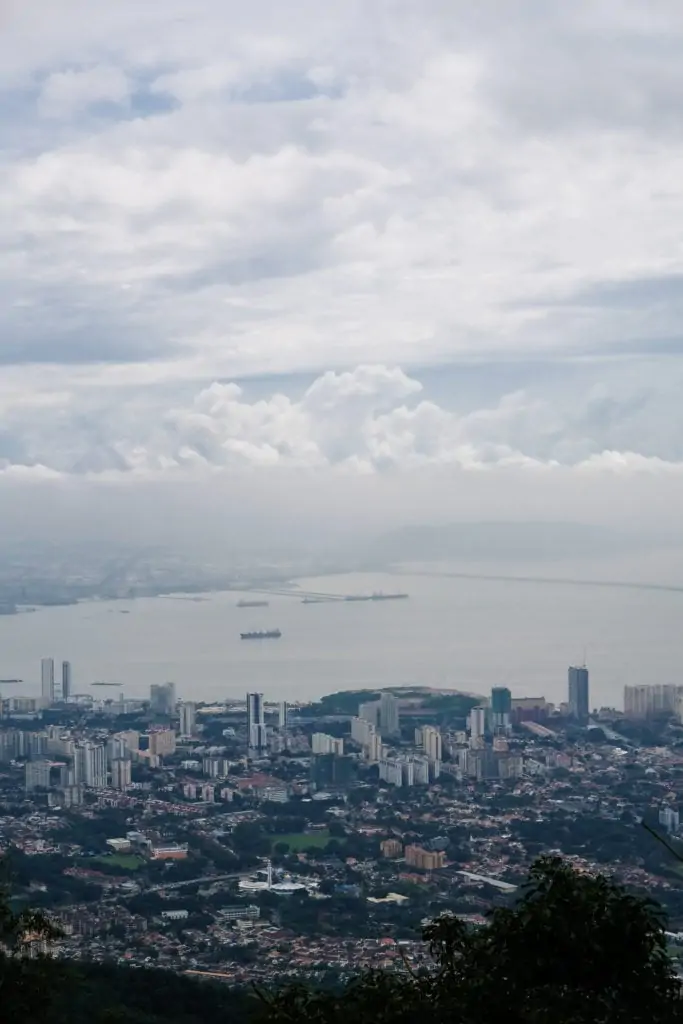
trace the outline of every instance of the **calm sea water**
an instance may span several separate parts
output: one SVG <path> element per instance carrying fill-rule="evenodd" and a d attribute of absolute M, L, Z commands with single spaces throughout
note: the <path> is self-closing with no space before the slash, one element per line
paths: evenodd
<path fill-rule="evenodd" d="M 527 583 L 373 574 L 355 574 L 300 581 L 301 589 L 338 593 L 407 590 L 410 600 L 389 602 L 302 604 L 299 597 L 272 596 L 268 608 L 238 609 L 236 592 L 207 595 L 202 599 L 159 598 L 83 604 L 0 618 L 0 677 L 24 679 L 22 686 L 0 686 L 3 695 L 39 692 L 39 660 L 43 655 L 72 661 L 75 692 L 115 697 L 119 690 L 89 689 L 92 680 L 120 681 L 126 697 L 147 696 L 151 683 L 175 680 L 180 696 L 205 700 L 239 696 L 251 689 L 263 690 L 270 699 L 307 699 L 340 689 L 408 684 L 454 687 L 485 693 L 495 684 L 509 685 L 515 695 L 543 695 L 552 700 L 566 699 L 566 667 L 586 655 L 591 672 L 592 704 L 621 704 L 623 684 L 681 681 L 683 593 Z M 240 641 L 240 630 L 281 628 L 281 640 L 254 642 Z"/>

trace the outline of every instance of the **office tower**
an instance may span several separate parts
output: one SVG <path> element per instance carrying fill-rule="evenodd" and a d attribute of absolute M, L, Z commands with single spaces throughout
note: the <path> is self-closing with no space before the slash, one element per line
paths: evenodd
<path fill-rule="evenodd" d="M 439 730 L 431 726 L 424 726 L 421 731 L 421 744 L 429 761 L 440 761 L 442 758 L 442 739 Z"/>
<path fill-rule="evenodd" d="M 75 784 L 80 784 L 95 788 L 107 788 L 107 764 L 106 749 L 104 745 L 96 744 L 88 740 L 84 740 L 76 745 L 74 753 L 74 766 Z"/>
<path fill-rule="evenodd" d="M 44 703 L 48 706 L 53 705 L 55 695 L 54 662 L 54 658 L 43 658 L 41 661 L 41 696 Z"/>
<path fill-rule="evenodd" d="M 130 760 L 123 758 L 118 758 L 111 761 L 111 784 L 112 788 L 122 791 L 126 789 L 131 785 L 132 777 L 132 765 Z"/>
<path fill-rule="evenodd" d="M 148 732 L 148 745 L 149 753 L 153 756 L 160 757 L 169 756 L 175 753 L 176 749 L 176 735 L 174 729 L 159 729 Z"/>
<path fill-rule="evenodd" d="M 399 701 L 393 694 L 386 692 L 382 692 L 380 699 L 379 716 L 380 730 L 383 736 L 396 736 L 400 734 L 399 711 Z"/>
<path fill-rule="evenodd" d="M 259 693 L 247 693 L 247 743 L 250 751 L 255 753 L 267 750 L 267 732 L 265 724 L 265 714 L 263 694 Z"/>
<path fill-rule="evenodd" d="M 72 671 L 70 661 L 62 661 L 62 678 L 61 697 L 63 702 L 69 702 L 72 690 Z"/>
<path fill-rule="evenodd" d="M 326 754 L 331 753 L 340 755 L 344 755 L 344 742 L 342 738 L 337 738 L 324 733 L 317 732 L 312 734 L 311 741 L 311 749 L 314 754 Z"/>
<path fill-rule="evenodd" d="M 568 672 L 568 700 L 570 716 L 580 722 L 587 722 L 589 715 L 589 673 L 585 666 L 569 667 Z"/>
<path fill-rule="evenodd" d="M 287 701 L 281 701 L 278 706 L 278 729 L 282 732 L 286 732 L 288 727 L 288 723 L 289 705 Z"/>
<path fill-rule="evenodd" d="M 469 718 L 470 738 L 470 743 L 474 746 L 483 741 L 486 733 L 486 713 L 487 709 L 483 706 L 477 706 L 471 709 Z"/>
<path fill-rule="evenodd" d="M 494 687 L 491 691 L 490 709 L 491 715 L 491 726 L 494 731 L 508 731 L 510 727 L 511 721 L 512 699 L 511 692 L 507 687 Z"/>
<path fill-rule="evenodd" d="M 49 789 L 51 782 L 51 762 L 44 760 L 28 761 L 25 767 L 25 788 L 26 792 L 31 792 L 37 789 Z"/>
<path fill-rule="evenodd" d="M 329 753 L 311 757 L 310 774 L 311 785 L 317 790 L 330 789 L 344 789 L 355 779 L 356 764 L 352 757 Z"/>
<path fill-rule="evenodd" d="M 150 688 L 150 706 L 152 711 L 158 714 L 163 715 L 172 716 L 175 711 L 176 698 L 175 685 L 172 681 L 162 684 L 152 684 Z"/>
<path fill-rule="evenodd" d="M 366 702 L 359 705 L 358 714 L 358 718 L 367 722 L 375 727 L 379 727 L 379 717 L 380 701 L 373 701 L 371 702 Z"/>
<path fill-rule="evenodd" d="M 196 735 L 196 704 L 191 702 L 184 702 L 180 704 L 179 712 L 180 724 L 180 735 L 184 737 L 192 737 Z"/>

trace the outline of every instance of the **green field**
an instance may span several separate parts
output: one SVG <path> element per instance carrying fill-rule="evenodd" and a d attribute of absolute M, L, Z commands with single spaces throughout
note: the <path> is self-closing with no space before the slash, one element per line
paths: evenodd
<path fill-rule="evenodd" d="M 138 870 L 144 862 L 142 858 L 134 854 L 114 853 L 95 857 L 89 859 L 88 864 L 100 864 L 131 870 Z"/>
<path fill-rule="evenodd" d="M 309 847 L 314 847 L 325 848 L 331 837 L 328 830 L 323 830 L 312 833 L 286 834 L 273 836 L 271 850 L 279 842 L 287 843 L 292 851 L 298 851 L 307 849 Z"/>

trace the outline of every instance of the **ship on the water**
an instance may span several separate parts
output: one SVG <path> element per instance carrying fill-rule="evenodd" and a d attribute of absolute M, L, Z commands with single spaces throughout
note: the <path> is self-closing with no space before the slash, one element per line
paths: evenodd
<path fill-rule="evenodd" d="M 248 608 L 265 607 L 269 606 L 269 601 L 264 599 L 242 599 L 237 602 L 237 608 Z"/>
<path fill-rule="evenodd" d="M 406 593 L 393 593 L 373 592 L 372 594 L 360 595 L 345 595 L 344 600 L 348 602 L 373 601 L 382 601 L 391 600 L 406 599 L 410 596 Z"/>
<path fill-rule="evenodd" d="M 281 629 L 275 629 L 275 630 L 244 632 L 239 633 L 242 640 L 278 639 L 282 636 Z"/>

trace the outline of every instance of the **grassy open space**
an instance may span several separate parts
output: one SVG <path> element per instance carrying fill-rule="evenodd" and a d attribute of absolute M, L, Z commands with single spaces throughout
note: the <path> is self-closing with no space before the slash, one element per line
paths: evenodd
<path fill-rule="evenodd" d="M 331 837 L 328 830 L 323 830 L 312 833 L 286 834 L 273 836 L 271 849 L 279 842 L 287 843 L 292 851 L 297 851 L 304 850 L 309 847 L 314 847 L 325 848 Z"/>
<path fill-rule="evenodd" d="M 102 864 L 129 870 L 138 870 L 143 863 L 143 859 L 135 854 L 115 853 L 91 858 L 88 862 L 90 864 Z"/>

